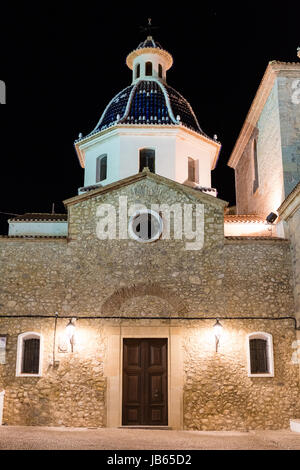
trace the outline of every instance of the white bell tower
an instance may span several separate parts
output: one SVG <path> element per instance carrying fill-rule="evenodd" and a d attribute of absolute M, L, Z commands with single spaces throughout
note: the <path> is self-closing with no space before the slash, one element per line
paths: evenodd
<path fill-rule="evenodd" d="M 79 190 L 80 193 L 95 188 L 99 185 L 104 186 L 138 173 L 146 166 L 153 172 L 180 183 L 207 189 L 209 194 L 216 195 L 216 191 L 211 189 L 211 172 L 215 167 L 221 146 L 217 140 L 206 135 L 201 128 L 191 106 L 183 96 L 166 83 L 166 76 L 173 63 L 173 57 L 149 34 L 145 41 L 141 42 L 127 57 L 126 64 L 132 71 L 132 83 L 119 93 L 110 101 L 93 131 L 84 138 L 81 134 L 74 145 L 81 165 L 85 170 L 84 186 Z"/>

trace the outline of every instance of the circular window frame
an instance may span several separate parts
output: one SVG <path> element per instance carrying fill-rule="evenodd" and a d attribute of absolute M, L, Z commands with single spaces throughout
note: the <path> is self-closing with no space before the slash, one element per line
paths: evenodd
<path fill-rule="evenodd" d="M 152 243 L 156 241 L 161 237 L 163 230 L 163 222 L 162 218 L 160 214 L 152 210 L 148 209 L 142 209 L 137 211 L 130 217 L 128 225 L 128 229 L 130 238 L 140 243 Z M 155 218 L 158 223 L 159 227 L 158 231 L 152 238 L 145 240 L 137 236 L 133 229 L 133 221 L 139 216 L 144 214 L 150 215 Z"/>

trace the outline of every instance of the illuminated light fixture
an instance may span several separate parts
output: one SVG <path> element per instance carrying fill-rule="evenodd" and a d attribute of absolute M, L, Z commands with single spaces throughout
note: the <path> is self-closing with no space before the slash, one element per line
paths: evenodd
<path fill-rule="evenodd" d="M 273 224 L 278 217 L 275 213 L 271 212 L 267 217 L 266 220 L 268 224 Z"/>
<path fill-rule="evenodd" d="M 75 351 L 74 350 L 75 339 L 76 323 L 76 318 L 72 318 L 69 322 L 66 327 L 66 335 L 70 343 L 71 347 L 71 352 Z"/>
<path fill-rule="evenodd" d="M 223 327 L 219 321 L 218 319 L 217 319 L 215 324 L 213 328 L 214 328 L 215 339 L 216 345 L 216 352 L 218 352 L 218 349 L 220 341 L 221 336 L 223 331 Z"/>

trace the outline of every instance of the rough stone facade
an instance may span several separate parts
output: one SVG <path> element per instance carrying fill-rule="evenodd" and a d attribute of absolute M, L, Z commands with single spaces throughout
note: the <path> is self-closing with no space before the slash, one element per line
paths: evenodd
<path fill-rule="evenodd" d="M 266 217 L 272 210 L 276 210 L 284 198 L 284 189 L 282 157 L 280 123 L 277 82 L 276 81 L 255 127 L 252 137 L 247 144 L 236 168 L 236 186 L 237 208 L 238 214 L 258 214 Z M 255 168 L 253 142 L 256 138 L 257 146 L 258 187 L 254 191 Z"/>
<path fill-rule="evenodd" d="M 292 328 L 293 324 L 288 320 L 276 322 L 252 320 L 242 321 L 232 321 L 226 320 L 222 322 L 226 328 L 218 354 L 215 353 L 208 338 L 209 322 L 203 322 L 186 329 L 184 337 L 185 362 L 184 409 L 185 427 L 189 429 L 206 430 L 223 430 L 280 429 L 289 427 L 289 420 L 296 414 L 300 412 L 298 374 L 297 366 L 291 363 L 293 351 L 291 346 L 295 337 L 295 333 Z M 245 356 L 246 342 L 246 335 L 256 331 L 265 331 L 272 334 L 274 343 L 275 377 L 271 378 L 248 377 L 247 364 Z"/>
<path fill-rule="evenodd" d="M 235 169 L 236 184 L 237 214 L 258 214 L 266 217 L 269 213 L 277 210 L 281 204 L 299 182 L 300 176 L 300 71 L 299 64 L 291 64 L 270 62 L 261 85 L 251 107 L 240 135 L 237 144 L 230 161 Z M 254 148 L 254 140 L 256 140 L 257 154 L 257 182 L 253 184 L 256 178 Z"/>
<path fill-rule="evenodd" d="M 1 332 L 5 331 L 7 336 L 6 365 L 0 365 L 0 388 L 5 390 L 5 403 L 3 420 L 5 424 L 16 425 L 79 426 L 106 426 L 106 380 L 103 374 L 103 365 L 105 350 L 105 339 L 103 333 L 103 325 L 101 321 L 81 320 L 81 332 L 78 336 L 77 350 L 72 353 L 58 353 L 59 338 L 66 325 L 66 320 L 58 320 L 56 342 L 55 361 L 53 357 L 54 319 L 41 318 L 31 319 L 20 319 L 6 318 L 1 320 Z M 33 331 L 43 335 L 43 364 L 42 377 L 16 377 L 16 367 L 17 339 L 19 334 L 28 331 Z M 84 337 L 91 329 L 93 333 L 88 338 Z M 57 360 L 60 364 L 55 364 Z"/>
<path fill-rule="evenodd" d="M 300 73 L 294 73 L 296 72 L 283 76 L 279 76 L 278 81 L 279 112 L 280 116 L 281 143 L 282 147 L 283 170 L 284 180 L 285 196 L 286 198 L 300 181 Z"/>
<path fill-rule="evenodd" d="M 295 316 L 300 324 L 300 240 L 299 236 L 300 226 L 300 182 L 298 184 L 281 206 L 279 209 L 279 214 L 282 221 L 283 221 L 286 237 L 290 239 L 291 243 L 292 263 L 293 263 L 294 283 L 295 311 Z M 298 334 L 300 341 L 300 331 Z"/>
<path fill-rule="evenodd" d="M 5 388 L 4 422 L 8 424 L 28 424 L 80 426 L 105 426 L 107 421 L 107 385 L 106 364 L 108 353 L 107 344 L 110 326 L 131 322 L 136 328 L 142 324 L 150 329 L 153 315 L 162 326 L 169 323 L 181 328 L 180 341 L 183 357 L 182 382 L 183 427 L 189 429 L 253 429 L 265 427 L 271 429 L 286 427 L 290 417 L 300 417 L 298 368 L 291 364 L 292 344 L 296 337 L 293 319 L 282 319 L 294 316 L 293 276 L 289 241 L 274 239 L 224 239 L 224 202 L 148 173 L 67 201 L 69 213 L 69 239 L 52 240 L 0 238 L 0 334 L 7 334 L 6 364 L 0 364 L 0 389 Z M 128 203 L 161 204 L 204 204 L 204 247 L 200 250 L 186 250 L 185 239 L 175 239 L 171 230 L 171 239 L 144 244 L 131 240 L 100 240 L 96 237 L 99 204 L 112 204 L 118 213 L 120 195 L 128 198 Z M 272 333 L 274 342 L 275 377 L 249 378 L 247 374 L 246 334 L 257 331 Z M 42 377 L 16 377 L 16 352 L 18 335 L 27 331 L 42 333 L 44 340 Z M 59 353 L 59 341 L 68 320 L 66 316 L 78 318 L 75 352 Z M 212 339 L 212 323 L 216 317 L 223 318 L 225 338 L 217 354 Z M 181 320 L 159 320 L 159 316 L 183 318 Z M 54 335 L 55 311 L 59 314 L 57 329 Z M 203 317 L 200 321 L 187 320 L 192 316 Z M 32 315 L 33 318 L 16 318 L 17 315 Z M 109 320 L 104 317 L 124 317 L 124 319 Z M 125 318 L 139 316 L 139 320 Z M 256 317 L 252 321 L 242 317 Z M 52 318 L 37 318 L 48 315 Z"/>

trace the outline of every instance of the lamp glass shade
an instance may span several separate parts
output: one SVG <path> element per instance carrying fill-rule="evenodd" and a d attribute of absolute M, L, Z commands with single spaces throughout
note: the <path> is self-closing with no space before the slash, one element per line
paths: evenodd
<path fill-rule="evenodd" d="M 220 338 L 222 334 L 223 330 L 223 327 L 219 321 L 220 320 L 217 320 L 214 326 L 214 333 L 216 338 Z"/>
<path fill-rule="evenodd" d="M 74 336 L 76 328 L 74 324 L 73 324 L 71 320 L 68 325 L 66 327 L 66 334 L 69 339 L 70 339 Z"/>

